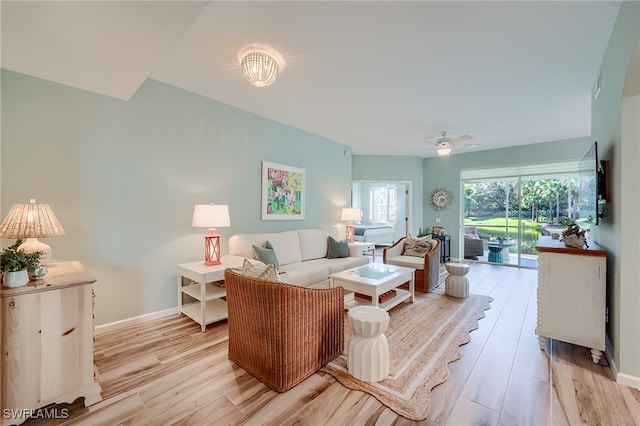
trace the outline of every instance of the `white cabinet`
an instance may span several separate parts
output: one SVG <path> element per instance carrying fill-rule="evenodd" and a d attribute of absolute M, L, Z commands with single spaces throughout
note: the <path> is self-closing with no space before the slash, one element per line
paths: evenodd
<path fill-rule="evenodd" d="M 606 251 L 590 240 L 588 249 L 580 249 L 565 247 L 563 242 L 542 236 L 537 245 L 539 256 L 537 304 L 538 310 L 536 333 L 539 337 L 540 347 L 544 349 L 547 337 L 590 348 L 594 364 L 598 363 L 605 348 L 606 304 Z"/>
<path fill-rule="evenodd" d="M 48 264 L 48 272 L 43 280 L 33 281 L 22 287 L 3 289 L 1 294 L 2 310 L 2 389 L 1 396 L 3 419 L 2 424 L 21 424 L 29 412 L 53 403 L 70 403 L 80 397 L 84 397 L 84 405 L 88 406 L 101 400 L 101 388 L 94 376 L 93 339 L 93 299 L 92 284 L 96 279 L 78 262 Z"/>

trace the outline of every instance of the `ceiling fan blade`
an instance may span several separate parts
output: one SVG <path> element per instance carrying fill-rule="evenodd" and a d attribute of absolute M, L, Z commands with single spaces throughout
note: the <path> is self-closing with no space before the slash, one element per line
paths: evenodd
<path fill-rule="evenodd" d="M 455 147 L 460 147 L 470 149 L 475 149 L 480 147 L 480 145 L 479 144 L 467 143 L 460 143 L 455 145 L 457 146 Z"/>
<path fill-rule="evenodd" d="M 473 137 L 469 135 L 464 135 L 462 136 L 461 136 L 451 139 L 453 140 L 448 141 L 453 144 L 463 142 L 468 141 L 473 139 Z"/>

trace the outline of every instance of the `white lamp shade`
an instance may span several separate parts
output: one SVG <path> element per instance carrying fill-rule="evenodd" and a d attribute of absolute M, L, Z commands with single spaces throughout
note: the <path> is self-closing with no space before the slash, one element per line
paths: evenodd
<path fill-rule="evenodd" d="M 200 204 L 195 205 L 192 221 L 192 226 L 205 228 L 226 227 L 230 227 L 230 219 L 228 205 Z"/>
<path fill-rule="evenodd" d="M 360 221 L 362 217 L 362 210 L 358 208 L 344 208 L 342 209 L 342 213 L 341 220 L 344 221 Z"/>

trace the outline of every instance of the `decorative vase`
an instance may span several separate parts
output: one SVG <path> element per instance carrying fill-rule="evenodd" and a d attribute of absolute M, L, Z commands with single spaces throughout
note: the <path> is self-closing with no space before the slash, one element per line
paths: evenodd
<path fill-rule="evenodd" d="M 39 266 L 35 268 L 33 272 L 29 272 L 29 279 L 32 280 L 39 280 L 43 278 L 46 274 L 48 269 L 44 266 Z"/>
<path fill-rule="evenodd" d="M 19 287 L 24 285 L 29 282 L 29 278 L 27 270 L 8 272 L 4 272 L 3 277 L 3 285 L 10 288 Z"/>
<path fill-rule="evenodd" d="M 578 236 L 574 234 L 570 234 L 572 235 L 565 236 L 564 239 L 565 246 L 570 247 L 579 248 L 583 248 L 585 245 L 585 237 L 583 236 Z"/>

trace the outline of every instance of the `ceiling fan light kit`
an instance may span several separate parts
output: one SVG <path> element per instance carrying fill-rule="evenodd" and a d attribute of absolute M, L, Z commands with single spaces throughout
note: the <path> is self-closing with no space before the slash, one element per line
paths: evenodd
<path fill-rule="evenodd" d="M 440 133 L 441 137 L 434 141 L 426 139 L 426 142 L 433 144 L 438 155 L 444 157 L 449 156 L 453 149 L 455 145 L 459 145 L 463 142 L 474 139 L 472 136 L 466 135 L 461 136 L 454 138 L 450 138 L 446 137 L 447 131 L 441 131 Z"/>
<path fill-rule="evenodd" d="M 436 149 L 439 156 L 449 156 L 450 153 L 452 149 L 449 147 L 443 146 Z"/>

